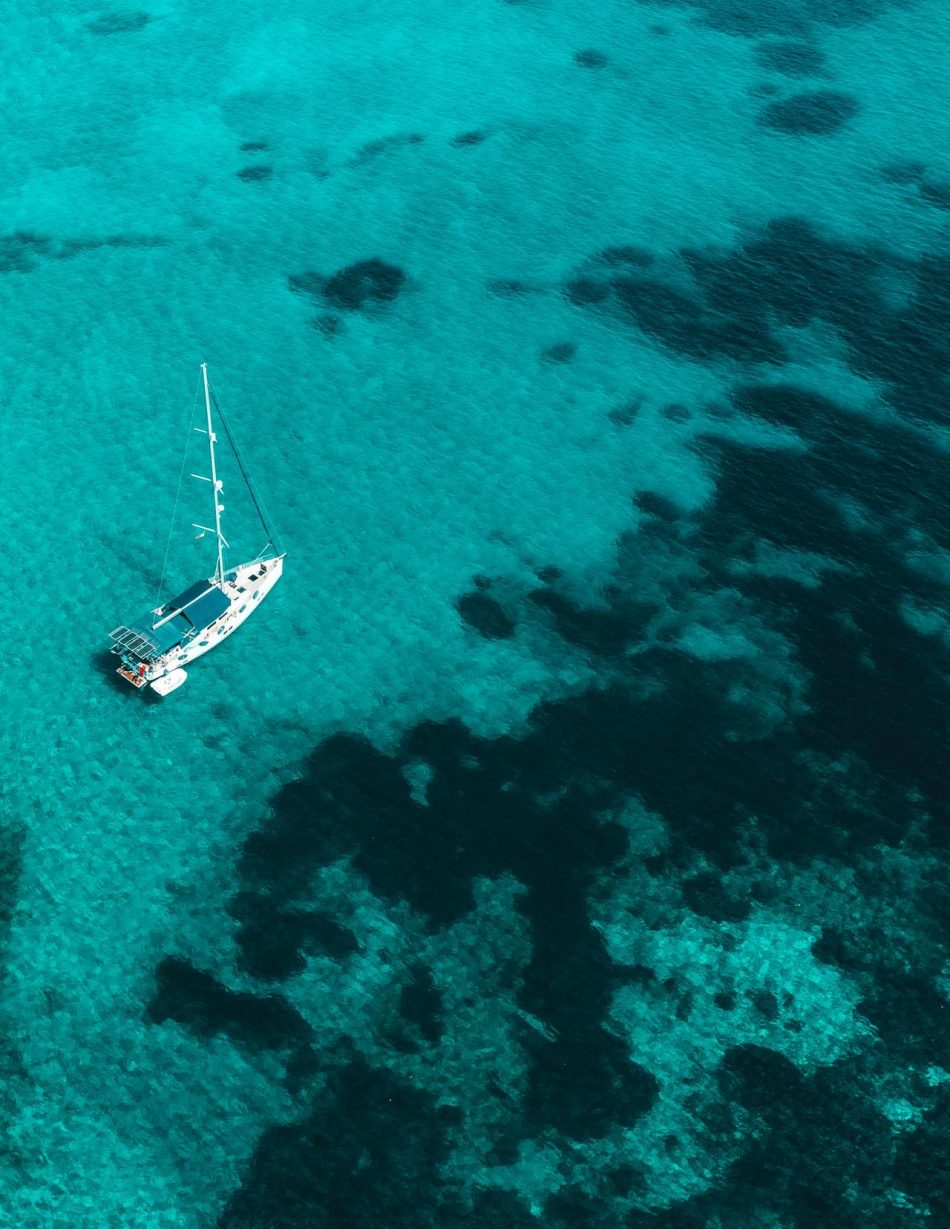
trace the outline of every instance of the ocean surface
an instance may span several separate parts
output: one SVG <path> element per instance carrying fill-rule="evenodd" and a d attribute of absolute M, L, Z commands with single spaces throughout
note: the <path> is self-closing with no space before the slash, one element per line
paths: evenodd
<path fill-rule="evenodd" d="M 939 0 L 674 0 L 238 3 L 165 0 L 142 10 L 10 0 L 0 50 L 0 435 L 3 527 L 0 891 L 0 1218 L 2 1229 L 701 1229 L 899 1229 L 950 1224 L 950 832 L 948 821 L 950 514 L 950 7 Z M 288 553 L 284 577 L 257 615 L 162 702 L 118 685 L 106 634 L 155 600 L 200 362 L 204 360 Z M 189 524 L 210 514 L 186 479 L 168 582 L 182 588 L 213 566 Z M 225 527 L 235 563 L 259 547 L 225 452 Z"/>

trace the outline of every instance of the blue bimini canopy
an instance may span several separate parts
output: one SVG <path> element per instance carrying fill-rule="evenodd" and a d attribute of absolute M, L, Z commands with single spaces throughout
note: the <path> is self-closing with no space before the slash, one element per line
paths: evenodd
<path fill-rule="evenodd" d="M 229 608 L 230 603 L 223 591 L 207 580 L 197 582 L 165 604 L 158 614 L 150 611 L 128 624 L 115 629 L 110 635 L 116 646 L 116 651 L 127 650 L 143 661 L 151 661 L 192 637 L 208 626 Z"/>
<path fill-rule="evenodd" d="M 206 580 L 196 582 L 164 605 L 163 612 L 158 621 L 174 611 L 182 612 L 177 617 L 187 618 L 196 631 L 203 630 L 229 608 L 231 602 L 221 589 Z"/>

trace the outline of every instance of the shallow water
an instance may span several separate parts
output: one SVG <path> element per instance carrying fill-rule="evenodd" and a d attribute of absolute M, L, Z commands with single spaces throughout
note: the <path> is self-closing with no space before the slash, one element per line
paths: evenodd
<path fill-rule="evenodd" d="M 3 609 L 2 836 L 2 1225 L 129 1229 L 425 1225 L 904 1226 L 950 1218 L 946 824 L 949 266 L 948 10 L 934 3 L 601 4 L 596 14 L 556 1 L 400 8 L 367 2 L 320 6 L 9 9 L 0 56 L 6 95 L 0 246 L 2 511 L 11 535 Z M 114 685 L 105 634 L 154 598 L 200 361 L 205 359 L 288 553 L 285 577 L 258 614 L 160 704 Z M 183 586 L 212 566 L 187 524 L 206 515 L 186 485 L 168 580 Z M 238 556 L 258 546 L 225 457 L 226 525 Z"/>

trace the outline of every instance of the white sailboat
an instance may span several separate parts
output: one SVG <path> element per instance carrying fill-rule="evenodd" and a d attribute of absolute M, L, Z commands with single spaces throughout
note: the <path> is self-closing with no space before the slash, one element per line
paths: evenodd
<path fill-rule="evenodd" d="M 182 592 L 129 623 L 118 626 L 110 634 L 112 650 L 121 660 L 116 672 L 138 689 L 149 686 L 163 697 L 182 685 L 188 676 L 184 666 L 217 646 L 249 618 L 281 577 L 284 558 L 249 477 L 226 420 L 210 389 L 206 362 L 200 366 L 204 398 L 206 426 L 192 428 L 208 437 L 210 475 L 190 474 L 193 479 L 210 484 L 214 511 L 213 527 L 195 523 L 200 537 L 213 533 L 217 543 L 216 564 L 213 577 L 198 580 Z M 221 530 L 223 484 L 218 475 L 215 451 L 217 441 L 212 412 L 212 401 L 267 537 L 266 545 L 252 561 L 224 570 L 224 550 L 230 548 Z"/>

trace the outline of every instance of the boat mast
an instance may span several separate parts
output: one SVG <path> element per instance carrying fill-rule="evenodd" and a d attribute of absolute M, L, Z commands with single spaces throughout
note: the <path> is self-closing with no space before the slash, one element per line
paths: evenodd
<path fill-rule="evenodd" d="M 206 413 L 207 431 L 209 443 L 211 478 L 214 508 L 214 520 L 217 543 L 217 560 L 214 580 L 222 584 L 224 579 L 221 521 L 221 512 L 224 506 L 219 501 L 219 494 L 223 485 L 217 478 L 215 456 L 215 447 L 216 438 L 212 425 L 211 404 L 207 370 L 207 363 L 203 362 L 201 366 Z"/>

